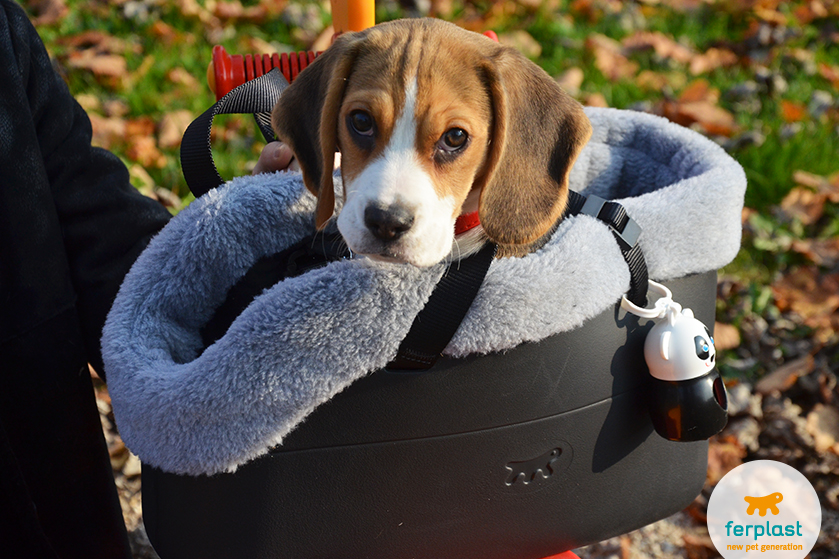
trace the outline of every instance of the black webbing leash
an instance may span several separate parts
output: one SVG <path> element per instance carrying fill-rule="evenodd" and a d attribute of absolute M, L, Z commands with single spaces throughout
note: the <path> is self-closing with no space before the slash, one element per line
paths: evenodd
<path fill-rule="evenodd" d="M 424 307 L 415 318 L 395 357 L 386 369 L 392 372 L 423 372 L 433 366 L 455 334 L 480 289 L 497 249 L 495 244 L 489 243 L 478 252 L 449 265 Z M 274 140 L 270 122 L 270 113 L 288 83 L 280 72 L 275 69 L 260 77 L 235 88 L 196 119 L 186 130 L 181 145 L 181 160 L 184 176 L 191 191 L 197 197 L 224 183 L 213 161 L 210 134 L 215 115 L 235 113 L 253 114 L 266 141 Z M 222 335 L 235 318 L 261 290 L 283 279 L 349 256 L 343 243 L 329 243 L 330 249 L 324 252 L 321 243 L 305 243 L 289 251 L 281 252 L 254 267 L 241 282 L 232 288 L 228 298 L 210 324 L 212 332 L 206 341 L 210 343 Z M 594 217 L 610 226 L 632 275 L 627 299 L 641 307 L 646 307 L 647 269 L 638 241 L 641 229 L 620 204 L 594 196 L 584 196 L 570 190 L 568 204 L 563 217 L 584 214 Z M 322 247 L 318 253 L 299 255 L 307 246 Z M 297 262 L 309 262 L 304 266 L 298 266 Z"/>
<path fill-rule="evenodd" d="M 289 85 L 280 71 L 276 68 L 262 76 L 235 88 L 193 121 L 184 133 L 180 151 L 182 170 L 188 186 L 196 198 L 224 183 L 213 161 L 210 138 L 213 119 L 220 114 L 253 114 L 262 134 L 268 142 L 275 140 L 270 121 L 271 112 L 282 92 Z"/>

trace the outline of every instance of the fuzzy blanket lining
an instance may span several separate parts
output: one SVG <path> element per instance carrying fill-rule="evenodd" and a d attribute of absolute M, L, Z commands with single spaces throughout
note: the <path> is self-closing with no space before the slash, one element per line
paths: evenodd
<path fill-rule="evenodd" d="M 259 258 L 277 252 L 312 233 L 313 198 L 305 191 L 298 173 L 280 173 L 238 178 L 190 204 L 151 243 L 126 278 L 105 325 L 102 347 L 116 421 L 125 442 L 144 462 L 171 472 L 195 475 L 231 471 L 278 444 L 309 413 L 357 379 L 388 364 L 445 268 L 442 264 L 428 268 L 376 263 L 363 258 L 339 262 L 274 285 L 251 303 L 222 338 L 200 354 L 200 331 L 231 287 Z M 595 134 L 571 172 L 571 189 L 620 201 L 644 230 L 640 239 L 651 277 L 660 280 L 716 269 L 731 261 L 739 249 L 741 212 L 746 183 L 742 168 L 719 147 L 698 134 L 657 117 L 635 112 L 588 108 Z M 564 220 L 546 246 L 525 258 L 494 260 L 476 300 L 445 353 L 453 357 L 500 351 L 577 327 L 614 304 L 629 286 L 629 273 L 612 234 L 605 225 L 586 215 Z"/>

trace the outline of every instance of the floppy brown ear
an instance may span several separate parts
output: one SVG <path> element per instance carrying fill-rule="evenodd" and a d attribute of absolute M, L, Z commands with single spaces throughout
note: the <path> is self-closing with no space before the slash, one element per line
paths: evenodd
<path fill-rule="evenodd" d="M 548 233 L 564 211 L 567 203 L 568 177 L 573 164 L 592 132 L 591 125 L 580 104 L 563 91 L 547 73 L 513 49 L 502 48 L 485 63 L 484 70 L 492 102 L 493 122 L 488 156 L 484 168 L 475 185 L 482 188 L 479 210 L 480 221 L 488 237 L 500 245 L 501 254 L 524 254 L 532 244 Z"/>
<path fill-rule="evenodd" d="M 360 38 L 358 34 L 346 33 L 339 37 L 333 44 L 299 75 L 296 79 L 284 92 L 272 111 L 272 126 L 279 139 L 289 145 L 300 165 L 305 185 L 318 199 L 315 219 L 317 228 L 322 229 L 334 213 L 334 186 L 332 176 L 337 140 L 338 116 L 346 84 L 346 79 L 351 72 Z"/>

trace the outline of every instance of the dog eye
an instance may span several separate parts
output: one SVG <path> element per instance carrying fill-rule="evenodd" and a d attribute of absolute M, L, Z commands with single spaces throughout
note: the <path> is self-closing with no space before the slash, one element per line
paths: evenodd
<path fill-rule="evenodd" d="M 374 132 L 374 121 L 372 116 L 367 112 L 360 110 L 355 110 L 349 114 L 349 122 L 352 129 L 357 133 L 364 136 L 371 136 Z"/>
<path fill-rule="evenodd" d="M 456 151 L 463 148 L 466 144 L 469 137 L 467 132 L 460 128 L 452 128 L 445 132 L 438 145 L 443 151 L 450 152 Z"/>

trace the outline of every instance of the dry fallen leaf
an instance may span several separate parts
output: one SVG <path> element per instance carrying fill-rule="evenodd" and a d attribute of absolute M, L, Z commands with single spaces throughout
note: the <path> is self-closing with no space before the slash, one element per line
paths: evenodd
<path fill-rule="evenodd" d="M 697 535 L 687 533 L 683 535 L 683 542 L 688 559 L 710 559 L 718 556 L 716 549 L 709 535 Z"/>
<path fill-rule="evenodd" d="M 709 2 L 709 0 L 639 0 L 642 4 L 657 5 L 664 3 L 671 9 L 678 12 L 693 12 L 704 4 Z"/>
<path fill-rule="evenodd" d="M 800 317 L 802 323 L 815 331 L 811 337 L 817 344 L 824 344 L 835 338 L 839 329 L 839 278 L 839 273 L 820 273 L 816 266 L 806 266 L 792 270 L 770 285 L 779 311 L 792 313 Z"/>
<path fill-rule="evenodd" d="M 792 122 L 799 122 L 808 118 L 807 107 L 803 104 L 788 100 L 781 100 L 781 116 L 785 122 L 791 123 Z"/>
<path fill-rule="evenodd" d="M 72 52 L 68 58 L 67 63 L 69 67 L 76 69 L 82 69 L 87 70 L 98 76 L 113 78 L 120 78 L 127 75 L 127 64 L 125 59 L 122 55 L 106 54 L 100 54 L 90 49 Z"/>
<path fill-rule="evenodd" d="M 160 20 L 156 20 L 149 28 L 149 31 L 152 36 L 159 40 L 164 44 L 171 45 L 177 41 L 180 33 L 173 27 Z"/>
<path fill-rule="evenodd" d="M 619 42 L 600 34 L 592 34 L 586 41 L 586 48 L 593 53 L 595 60 L 595 65 L 605 77 L 612 81 L 617 81 L 633 77 L 638 71 L 639 66 L 636 62 L 630 61 L 627 57 L 622 54 L 622 48 Z"/>
<path fill-rule="evenodd" d="M 158 144 L 161 149 L 173 149 L 179 147 L 184 132 L 194 118 L 195 115 L 190 111 L 186 110 L 180 110 L 165 114 L 158 125 Z"/>
<path fill-rule="evenodd" d="M 183 202 L 179 196 L 171 191 L 164 188 L 158 188 L 153 190 L 151 197 L 156 200 L 165 207 L 178 209 L 182 207 Z"/>
<path fill-rule="evenodd" d="M 697 125 L 709 134 L 730 137 L 738 130 L 732 113 L 708 101 L 703 101 L 684 103 L 665 101 L 659 105 L 659 113 L 674 122 L 683 126 Z"/>
<path fill-rule="evenodd" d="M 631 52 L 652 49 L 660 58 L 673 60 L 680 63 L 685 63 L 690 62 L 695 55 L 693 50 L 679 43 L 673 39 L 660 32 L 639 31 L 634 34 L 624 39 L 622 43 L 626 51 Z"/>
<path fill-rule="evenodd" d="M 695 56 L 690 60 L 689 70 L 692 75 L 697 75 L 709 72 L 720 67 L 728 67 L 738 63 L 738 56 L 730 50 L 713 47 L 704 52 Z"/>
<path fill-rule="evenodd" d="M 31 1 L 27 3 L 27 7 L 35 16 L 32 22 L 36 27 L 53 25 L 59 23 L 67 14 L 69 10 L 65 0 L 40 0 L 36 1 Z"/>
<path fill-rule="evenodd" d="M 829 16 L 829 13 L 823 2 L 819 0 L 812 0 L 796 7 L 793 13 L 799 24 L 804 25 L 811 23 L 813 20 Z"/>
<path fill-rule="evenodd" d="M 835 237 L 824 239 L 797 239 L 792 242 L 791 249 L 807 257 L 810 261 L 819 266 L 832 269 L 839 265 L 839 237 Z"/>
<path fill-rule="evenodd" d="M 183 86 L 194 91 L 202 85 L 197 78 L 188 71 L 182 67 L 176 67 L 167 72 L 167 79 L 174 84 Z"/>
<path fill-rule="evenodd" d="M 130 137 L 137 136 L 150 136 L 154 133 L 156 126 L 154 121 L 149 117 L 146 116 L 128 120 L 126 126 L 126 136 Z"/>
<path fill-rule="evenodd" d="M 98 77 L 108 80 L 114 85 L 121 83 L 128 77 L 127 64 L 124 56 L 129 53 L 138 53 L 143 50 L 138 40 L 129 41 L 118 38 L 98 30 L 91 30 L 82 33 L 58 39 L 58 43 L 66 46 L 69 51 L 67 55 L 67 66 L 74 69 L 88 70 Z"/>
<path fill-rule="evenodd" d="M 111 467 L 116 471 L 120 471 L 128 459 L 129 451 L 121 441 L 115 446 L 109 450 Z"/>
<path fill-rule="evenodd" d="M 620 541 L 621 559 L 631 559 L 632 552 L 631 554 L 632 543 L 630 537 L 627 535 L 621 535 L 619 541 Z"/>
<path fill-rule="evenodd" d="M 739 347 L 741 340 L 740 332 L 735 326 L 718 322 L 715 322 L 714 331 L 714 344 L 717 351 L 722 351 L 732 349 Z"/>
<path fill-rule="evenodd" d="M 572 67 L 556 78 L 557 83 L 568 93 L 573 96 L 576 96 L 579 92 L 584 80 L 584 73 L 582 69 L 578 67 Z"/>
<path fill-rule="evenodd" d="M 130 160 L 138 163 L 144 167 L 149 168 L 155 167 L 160 168 L 164 167 L 166 163 L 166 158 L 157 147 L 154 137 L 150 136 L 135 136 L 130 139 L 125 153 Z"/>
<path fill-rule="evenodd" d="M 317 36 L 310 46 L 310 50 L 317 52 L 325 51 L 331 44 L 335 33 L 332 25 L 330 24 Z"/>
<path fill-rule="evenodd" d="M 126 122 L 123 118 L 115 117 L 105 117 L 91 111 L 88 115 L 92 126 L 92 141 L 93 145 L 107 149 L 111 149 L 116 143 L 122 142 L 126 134 Z"/>
<path fill-rule="evenodd" d="M 755 387 L 755 392 L 764 396 L 777 392 L 783 392 L 787 390 L 797 382 L 798 378 L 811 372 L 815 366 L 812 354 L 807 356 L 791 361 L 773 371 L 762 378 L 758 382 Z"/>
<path fill-rule="evenodd" d="M 138 40 L 130 41 L 113 36 L 99 30 L 90 30 L 81 33 L 57 39 L 57 43 L 65 46 L 72 50 L 81 51 L 91 50 L 100 54 L 126 54 L 130 53 L 137 54 L 142 52 L 142 47 Z"/>
<path fill-rule="evenodd" d="M 253 5 L 244 6 L 239 0 L 228 1 L 222 0 L 216 2 L 213 11 L 214 15 L 220 19 L 226 21 L 230 20 L 245 21 L 258 24 L 264 22 L 267 18 L 279 15 L 285 7 L 287 1 L 263 1 Z"/>
<path fill-rule="evenodd" d="M 798 221 L 806 226 L 814 224 L 823 217 L 826 201 L 826 196 L 821 195 L 808 187 L 795 187 L 786 195 L 779 205 L 780 212 L 790 221 Z"/>
<path fill-rule="evenodd" d="M 129 453 L 128 457 L 122 467 L 122 474 L 126 477 L 136 477 L 140 475 L 142 470 L 141 463 L 138 457 L 132 453 Z"/>
<path fill-rule="evenodd" d="M 586 95 L 583 100 L 583 104 L 587 106 L 595 107 L 608 108 L 609 106 L 607 101 L 604 95 L 598 92 Z"/>
<path fill-rule="evenodd" d="M 793 173 L 793 179 L 798 184 L 812 188 L 832 202 L 839 204 L 839 171 L 829 177 L 825 177 L 799 170 Z"/>
<path fill-rule="evenodd" d="M 704 496 L 701 494 L 695 498 L 693 502 L 684 509 L 684 512 L 699 524 L 707 524 L 707 501 Z"/>
<path fill-rule="evenodd" d="M 568 7 L 569 11 L 577 16 L 583 17 L 591 23 L 595 23 L 601 19 L 604 13 L 600 3 L 593 0 L 573 0 Z"/>
<path fill-rule="evenodd" d="M 665 87 L 669 85 L 669 81 L 667 76 L 663 74 L 649 70 L 643 70 L 638 75 L 635 81 L 638 86 L 648 91 L 660 91 Z"/>
<path fill-rule="evenodd" d="M 155 184 L 156 184 L 153 178 L 143 167 L 137 164 L 133 164 L 129 166 L 129 172 L 131 183 L 144 195 L 153 199 L 158 199 L 154 196 Z"/>
<path fill-rule="evenodd" d="M 241 40 L 244 46 L 243 53 L 251 53 L 255 55 L 268 54 L 273 54 L 278 52 L 278 47 L 270 42 L 260 37 L 249 36 Z"/>
<path fill-rule="evenodd" d="M 823 319 L 835 317 L 839 304 L 839 274 L 820 274 L 817 268 L 813 266 L 807 266 L 798 268 L 783 276 L 771 285 L 776 304 L 780 310 L 792 312 L 803 318 L 804 324 L 816 328 L 827 325 Z"/>
<path fill-rule="evenodd" d="M 707 102 L 713 104 L 718 103 L 720 95 L 719 90 L 710 86 L 710 85 L 705 79 L 699 79 L 692 82 L 683 90 L 678 99 L 679 103 Z"/>
<path fill-rule="evenodd" d="M 834 407 L 817 403 L 811 412 L 807 415 L 806 426 L 807 431 L 813 436 L 816 450 L 821 453 L 831 451 L 835 453 L 839 453 L 839 422 L 839 411 Z"/>
<path fill-rule="evenodd" d="M 825 79 L 831 82 L 835 89 L 839 89 L 839 66 L 831 66 L 825 63 L 820 63 L 818 66 L 818 71 L 821 76 Z"/>
<path fill-rule="evenodd" d="M 538 58 L 542 52 L 542 47 L 540 43 L 530 35 L 527 31 L 519 29 L 499 35 L 499 43 L 512 47 L 527 57 L 533 59 Z"/>
<path fill-rule="evenodd" d="M 746 449 L 740 444 L 736 440 L 724 441 L 717 438 L 711 438 L 709 446 L 707 480 L 708 485 L 714 486 L 721 480 L 723 476 L 736 467 L 743 463 L 743 459 L 746 455 Z"/>
<path fill-rule="evenodd" d="M 753 12 L 756 16 L 764 21 L 775 25 L 782 26 L 786 25 L 787 21 L 786 16 L 775 9 L 775 7 L 765 7 L 758 5 L 754 7 Z"/>
<path fill-rule="evenodd" d="M 719 98 L 719 90 L 711 87 L 705 79 L 699 79 L 686 86 L 677 101 L 664 101 L 658 105 L 658 112 L 672 121 L 685 126 L 697 125 L 708 134 L 730 137 L 737 131 L 734 115 L 717 105 Z"/>
<path fill-rule="evenodd" d="M 207 9 L 196 0 L 176 0 L 175 3 L 179 12 L 186 18 L 197 18 L 200 22 L 213 28 L 216 28 L 220 26 L 219 20 Z"/>
<path fill-rule="evenodd" d="M 102 104 L 98 96 L 91 93 L 81 93 L 74 95 L 75 99 L 82 107 L 88 113 L 101 110 Z"/>
<path fill-rule="evenodd" d="M 105 116 L 115 118 L 125 117 L 130 112 L 130 108 L 126 102 L 120 99 L 110 99 L 102 102 L 102 111 Z"/>

